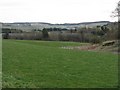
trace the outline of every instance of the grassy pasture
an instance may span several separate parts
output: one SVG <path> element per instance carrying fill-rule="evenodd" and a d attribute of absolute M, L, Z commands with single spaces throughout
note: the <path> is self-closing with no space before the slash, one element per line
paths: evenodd
<path fill-rule="evenodd" d="M 25 88 L 23 87 L 36 88 L 38 87 L 43 88 L 93 88 L 97 88 L 101 87 L 105 88 L 112 87 L 117 87 L 118 83 L 118 58 L 116 54 L 109 53 L 103 52 L 82 51 L 78 50 L 73 50 L 63 49 L 59 47 L 66 46 L 78 46 L 86 44 L 84 43 L 67 42 L 47 41 L 43 41 L 17 40 L 3 40 L 2 57 L 3 81 L 3 87 L 10 87 L 8 88 L 20 87 Z"/>

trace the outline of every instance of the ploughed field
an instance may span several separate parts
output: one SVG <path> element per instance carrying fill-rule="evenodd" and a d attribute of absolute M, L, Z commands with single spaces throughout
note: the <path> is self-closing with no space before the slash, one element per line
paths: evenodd
<path fill-rule="evenodd" d="M 106 88 L 117 87 L 118 85 L 118 58 L 117 54 L 115 54 L 107 52 L 102 52 L 86 51 L 70 49 L 64 49 L 60 47 L 73 46 L 80 46 L 85 45 L 88 43 L 70 42 L 49 41 L 42 41 L 22 40 L 3 40 L 2 55 L 2 71 L 3 71 L 2 75 L 3 88 L 7 87 L 8 88 L 13 88 L 17 87 L 18 89 L 19 87 L 26 88 L 24 87 L 33 88 L 97 88 L 101 87 Z"/>

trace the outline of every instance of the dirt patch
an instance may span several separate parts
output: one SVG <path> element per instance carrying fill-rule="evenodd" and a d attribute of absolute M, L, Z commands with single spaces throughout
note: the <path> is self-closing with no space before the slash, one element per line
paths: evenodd
<path fill-rule="evenodd" d="M 84 50 L 96 50 L 97 46 L 98 47 L 100 46 L 97 44 L 93 44 L 95 45 L 91 45 L 79 46 L 72 46 L 62 47 L 60 48 L 67 49 L 71 49 Z"/>
<path fill-rule="evenodd" d="M 60 48 L 66 49 L 70 49 L 79 50 L 92 51 L 100 51 L 107 52 L 111 52 L 115 54 L 120 54 L 120 52 L 118 50 L 118 46 L 116 44 L 108 46 L 104 46 L 100 44 L 94 44 L 92 45 L 91 43 L 90 45 L 78 46 L 72 46 L 62 47 Z"/>

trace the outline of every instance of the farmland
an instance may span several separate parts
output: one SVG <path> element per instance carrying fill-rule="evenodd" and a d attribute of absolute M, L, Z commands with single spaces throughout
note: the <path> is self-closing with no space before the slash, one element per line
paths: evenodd
<path fill-rule="evenodd" d="M 25 88 L 25 87 L 32 88 L 96 88 L 101 87 L 106 88 L 117 87 L 118 85 L 118 59 L 117 54 L 110 53 L 104 52 L 84 51 L 80 50 L 74 50 L 64 49 L 60 47 L 69 46 L 78 46 L 85 45 L 88 43 L 70 42 L 49 41 L 45 41 L 19 40 L 3 40 L 2 57 L 3 82 L 3 88 L 16 88 L 20 87 Z"/>

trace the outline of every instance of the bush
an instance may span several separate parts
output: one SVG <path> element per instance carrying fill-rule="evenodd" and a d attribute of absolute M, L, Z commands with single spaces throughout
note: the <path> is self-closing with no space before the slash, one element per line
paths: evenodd
<path fill-rule="evenodd" d="M 48 38 L 49 34 L 48 36 L 48 32 L 47 29 L 44 28 L 42 31 L 43 37 L 44 39 Z"/>
<path fill-rule="evenodd" d="M 95 44 L 103 42 L 102 41 L 102 39 L 100 37 L 96 36 L 92 36 L 91 40 L 90 41 L 91 43 L 95 43 Z"/>

